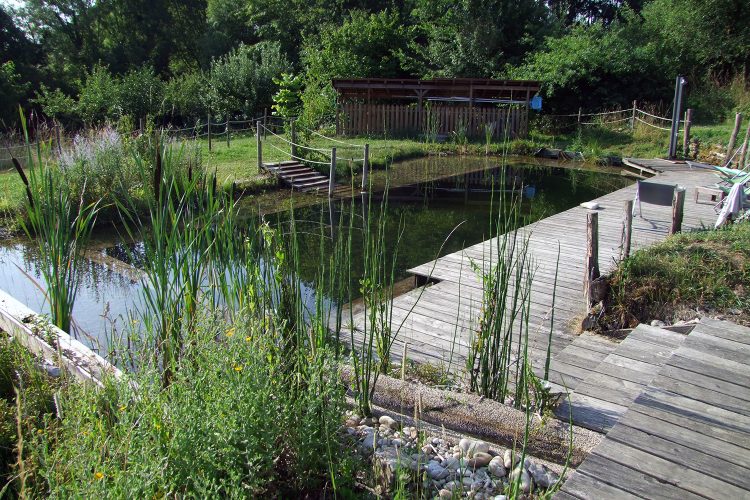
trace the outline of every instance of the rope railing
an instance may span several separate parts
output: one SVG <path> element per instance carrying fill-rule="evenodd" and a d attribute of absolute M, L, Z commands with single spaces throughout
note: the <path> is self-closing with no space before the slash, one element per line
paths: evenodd
<path fill-rule="evenodd" d="M 271 143 L 267 143 L 270 147 L 282 153 L 286 156 L 288 156 L 292 159 L 297 160 L 303 162 L 324 165 L 331 165 L 330 159 L 329 161 L 322 161 L 312 160 L 294 155 L 293 155 L 288 151 L 277 146 Z"/>
<path fill-rule="evenodd" d="M 610 111 L 594 113 L 588 113 L 560 114 L 556 114 L 544 115 L 550 117 L 578 117 L 599 116 L 615 114 L 629 112 L 633 113 L 633 107 L 626 108 L 626 109 Z"/>
<path fill-rule="evenodd" d="M 666 131 L 670 131 L 672 129 L 668 128 L 659 126 L 648 122 L 636 116 L 635 120 L 648 126 L 658 129 Z"/>
<path fill-rule="evenodd" d="M 306 149 L 312 151 L 324 153 L 330 152 L 330 149 L 316 148 L 292 142 L 284 137 L 277 134 L 273 132 L 263 125 L 260 127 L 273 136 L 280 139 L 287 144 L 292 145 L 296 147 Z"/>
<path fill-rule="evenodd" d="M 661 120 L 672 123 L 672 119 L 670 118 L 663 117 L 649 113 L 643 110 L 639 109 L 636 108 L 635 111 L 652 118 Z"/>

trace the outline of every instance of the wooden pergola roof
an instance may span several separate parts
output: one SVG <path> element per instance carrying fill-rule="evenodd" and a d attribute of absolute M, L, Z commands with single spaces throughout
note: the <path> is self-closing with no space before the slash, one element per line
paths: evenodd
<path fill-rule="evenodd" d="M 367 79 L 333 79 L 332 84 L 340 99 L 407 99 L 412 100 L 461 98 L 472 101 L 477 100 L 527 100 L 540 90 L 540 82 L 536 81 L 465 78 L 420 80 L 416 79 L 391 79 L 369 78 Z"/>

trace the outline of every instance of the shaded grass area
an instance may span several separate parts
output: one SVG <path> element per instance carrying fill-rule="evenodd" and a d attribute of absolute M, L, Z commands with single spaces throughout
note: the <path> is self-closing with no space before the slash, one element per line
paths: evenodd
<path fill-rule="evenodd" d="M 571 127 L 561 132 L 553 133 L 538 128 L 531 131 L 528 137 L 532 143 L 545 146 L 581 152 L 587 161 L 596 161 L 610 156 L 652 158 L 666 157 L 669 144 L 669 131 L 653 128 L 637 122 L 634 131 L 630 129 L 627 124 L 616 126 L 611 125 Z M 694 125 L 691 129 L 691 137 L 700 143 L 698 158 L 709 162 L 716 160 L 712 153 L 725 147 L 733 128 L 734 118 L 728 118 L 724 122 L 705 125 Z M 682 153 L 682 131 L 679 132 L 678 155 Z"/>
<path fill-rule="evenodd" d="M 673 236 L 659 244 L 637 252 L 620 264 L 610 277 L 611 287 L 611 304 L 608 308 L 609 312 L 601 321 L 607 329 L 635 326 L 639 323 L 659 319 L 669 323 L 694 318 L 698 313 L 723 314 L 740 323 L 750 326 L 750 222 L 745 221 L 720 230 L 708 230 L 685 233 Z"/>

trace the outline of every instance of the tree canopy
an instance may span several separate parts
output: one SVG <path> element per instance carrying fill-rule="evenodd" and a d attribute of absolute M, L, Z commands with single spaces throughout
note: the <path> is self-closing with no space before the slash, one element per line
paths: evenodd
<path fill-rule="evenodd" d="M 750 3 L 736 0 L 253 0 L 26 0 L 16 9 L 0 5 L 0 121 L 12 127 L 19 106 L 34 107 L 48 116 L 78 124 L 149 118 L 176 124 L 190 122 L 207 114 L 249 116 L 271 107 L 282 81 L 289 85 L 281 95 L 288 102 L 300 102 L 311 123 L 330 116 L 334 97 L 329 80 L 336 77 L 469 77 L 530 78 L 542 80 L 546 107 L 557 110 L 594 109 L 627 104 L 633 100 L 669 100 L 674 76 L 685 73 L 691 82 L 690 92 L 738 79 L 746 88 L 750 59 Z"/>

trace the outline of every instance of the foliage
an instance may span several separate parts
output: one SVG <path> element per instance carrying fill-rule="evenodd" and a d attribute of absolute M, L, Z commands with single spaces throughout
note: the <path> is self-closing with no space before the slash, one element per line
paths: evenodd
<path fill-rule="evenodd" d="M 279 78 L 274 78 L 273 81 L 280 89 L 273 95 L 273 114 L 280 116 L 286 119 L 299 116 L 302 110 L 302 102 L 301 95 L 303 84 L 302 75 L 294 75 L 287 73 L 283 73 Z"/>
<path fill-rule="evenodd" d="M 179 122 L 181 120 L 187 124 L 191 124 L 198 120 L 204 120 L 207 113 L 207 104 L 205 100 L 206 87 L 207 83 L 205 75 L 199 72 L 189 72 L 173 78 L 166 83 L 164 90 L 165 112 L 169 113 L 173 120 Z"/>
<path fill-rule="evenodd" d="M 750 297 L 747 292 L 750 288 L 750 222 L 741 222 L 724 229 L 682 233 L 674 236 L 646 251 L 639 251 L 620 264 L 610 277 L 612 287 L 611 302 L 602 324 L 612 323 L 615 327 L 629 327 L 639 323 L 659 319 L 670 322 L 682 319 L 693 319 L 696 310 L 707 310 L 727 314 L 731 310 L 743 311 L 739 320 L 746 323 L 750 322 L 747 313 L 750 308 Z"/>
<path fill-rule="evenodd" d="M 275 86 L 273 79 L 289 69 L 288 62 L 281 52 L 279 44 L 274 42 L 262 42 L 252 46 L 241 45 L 226 55 L 212 62 L 207 86 L 208 102 L 211 112 L 223 117 L 228 114 L 252 117 L 255 111 L 271 104 Z"/>
<path fill-rule="evenodd" d="M 21 81 L 20 75 L 16 71 L 15 64 L 11 61 L 0 63 L 0 118 L 4 121 L 17 112 L 18 106 L 21 98 L 25 93 L 28 85 Z"/>

